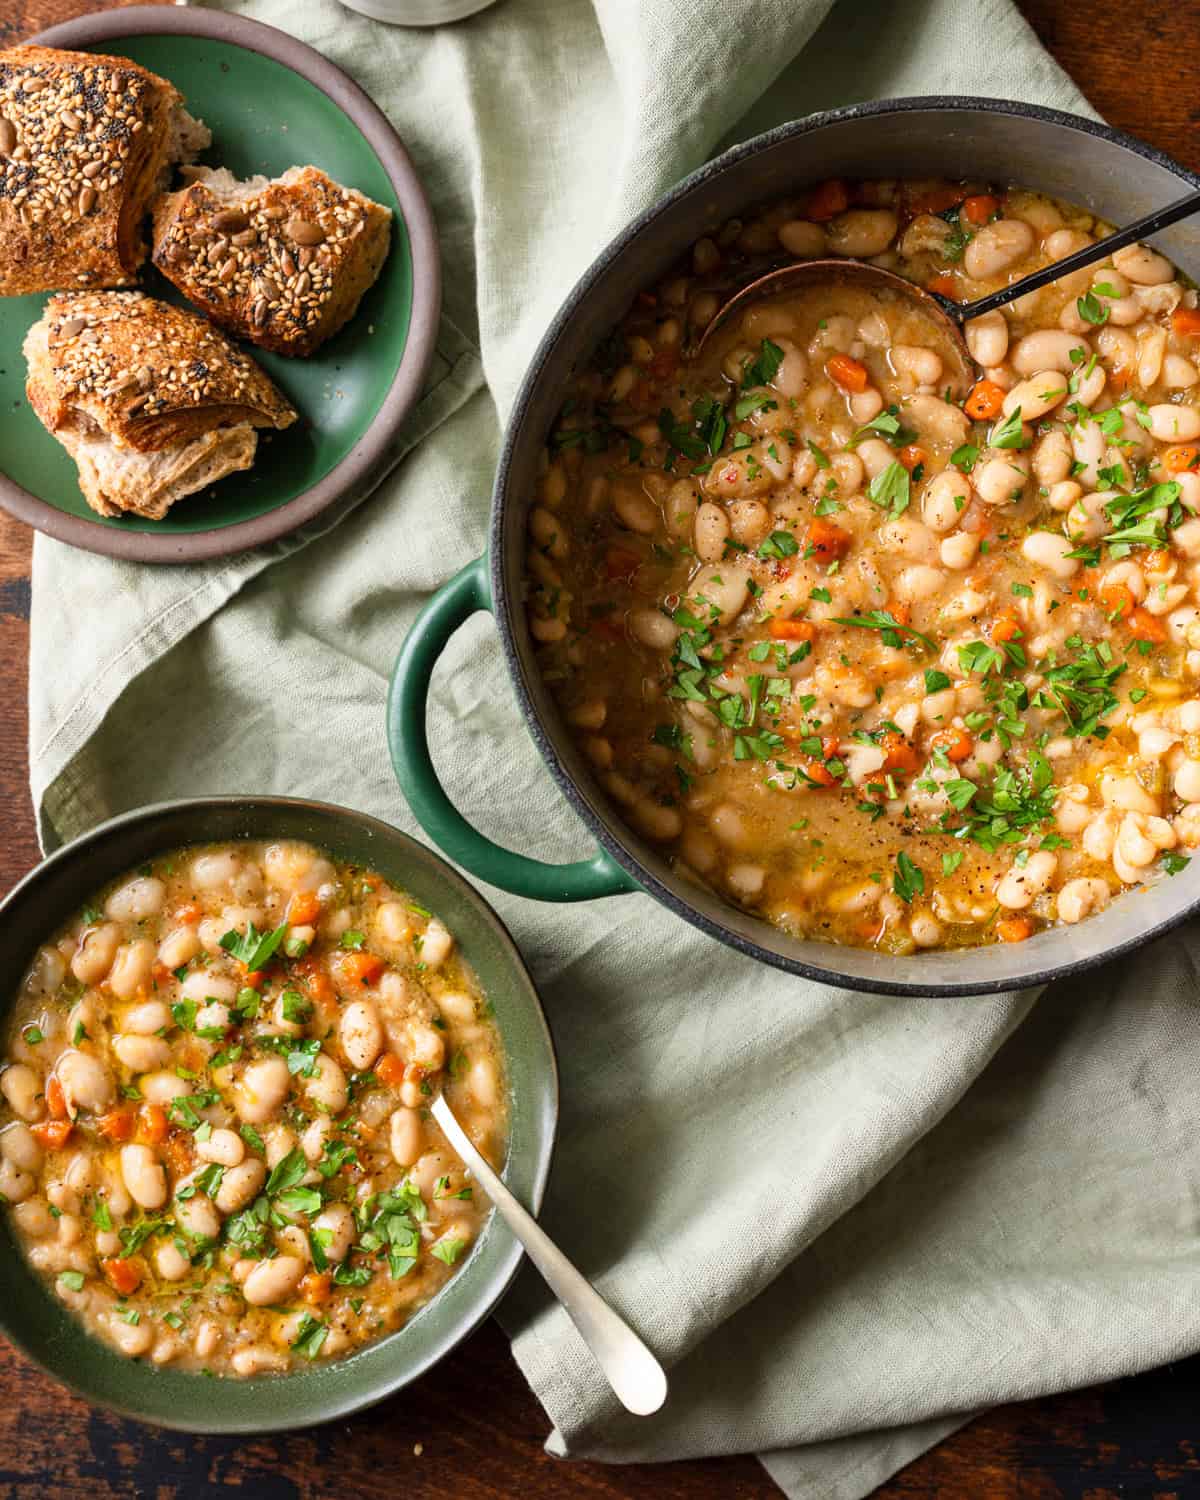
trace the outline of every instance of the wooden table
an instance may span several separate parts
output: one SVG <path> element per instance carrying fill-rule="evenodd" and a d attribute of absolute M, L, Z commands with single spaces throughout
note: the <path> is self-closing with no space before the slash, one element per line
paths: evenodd
<path fill-rule="evenodd" d="M 373 1412 L 303 1434 L 249 1441 L 168 1434 L 91 1409 L 46 1378 L 7 1345 L 0 1345 L 0 1500 L 34 1497 L 190 1497 L 237 1494 L 248 1500 L 351 1500 L 387 1491 L 412 1500 L 525 1496 L 532 1500 L 588 1496 L 664 1500 L 764 1500 L 779 1493 L 752 1457 L 647 1467 L 564 1465 L 541 1452 L 549 1423 L 520 1376 L 497 1325 L 490 1323 L 426 1379 Z M 1200 1493 L 1200 1461 L 1195 1450 L 1199 1358 L 1117 1384 L 1001 1409 L 984 1416 L 901 1473 L 877 1494 L 880 1500 L 1115 1500 L 1118 1496 L 1173 1500 Z M 1035 31 L 1106 117 L 1200 170 L 1200 0 L 1142 0 L 1128 18 L 1068 0 L 1018 0 Z M 0 652 L 6 669 L 0 681 L 0 795 L 7 835 L 0 849 L 0 885 L 8 889 L 39 857 L 26 784 L 26 668 L 30 587 L 30 533 L 0 514 Z M 82 0 L 0 0 L 0 47 L 58 21 L 100 7 Z"/>

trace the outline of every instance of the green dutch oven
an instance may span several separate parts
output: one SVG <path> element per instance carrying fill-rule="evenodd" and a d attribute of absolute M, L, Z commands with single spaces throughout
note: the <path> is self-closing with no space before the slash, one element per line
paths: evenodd
<path fill-rule="evenodd" d="M 297 799 L 229 796 L 153 805 L 113 819 L 60 850 L 31 872 L 0 905 L 0 995 L 6 1012 L 38 944 L 105 883 L 156 854 L 185 845 L 243 838 L 286 838 L 310 841 L 335 857 L 377 870 L 447 922 L 492 1004 L 507 1058 L 511 1134 L 503 1178 L 520 1200 L 536 1213 L 548 1178 L 557 1119 L 558 1091 L 554 1046 L 534 987 L 509 933 L 484 900 L 439 857 L 389 825 L 348 809 Z M 162 1426 L 207 1433 L 257 1433 L 303 1427 L 347 1415 L 405 1387 L 449 1352 L 489 1314 L 516 1273 L 523 1251 L 494 1214 L 460 1270 L 405 1327 L 347 1357 L 287 1375 L 252 1379 L 208 1378 L 128 1359 L 87 1333 L 25 1262 L 5 1214 L 0 1214 L 0 1329 L 46 1371 L 89 1400 Z"/>
<path fill-rule="evenodd" d="M 838 986 L 878 993 L 944 996 L 982 994 L 1049 982 L 1134 948 L 1181 922 L 1200 905 L 1200 860 L 1185 874 L 1126 895 L 1083 924 L 1045 930 L 1026 943 L 901 956 L 789 935 L 676 872 L 662 850 L 637 835 L 603 791 L 540 674 L 523 602 L 527 521 L 538 487 L 545 444 L 572 378 L 624 316 L 634 295 L 680 263 L 696 240 L 763 203 L 825 178 L 973 178 L 1016 183 L 1085 205 L 1113 223 L 1127 223 L 1199 186 L 1200 178 L 1138 140 L 1090 120 L 1031 105 L 994 99 L 941 97 L 887 100 L 811 116 L 737 146 L 687 178 L 612 240 L 572 290 L 538 346 L 515 402 L 495 480 L 488 554 L 469 564 L 430 601 L 404 640 L 392 681 L 388 726 L 394 769 L 413 810 L 435 842 L 470 872 L 510 892 L 545 901 L 574 901 L 640 890 L 707 934 L 762 963 Z M 519 706 L 548 767 L 598 847 L 591 857 L 556 867 L 497 845 L 468 823 L 438 780 L 424 729 L 429 681 L 437 659 L 453 633 L 477 610 L 493 614 Z M 1200 227 L 1186 222 L 1154 237 L 1154 243 L 1192 276 L 1200 275 Z"/>

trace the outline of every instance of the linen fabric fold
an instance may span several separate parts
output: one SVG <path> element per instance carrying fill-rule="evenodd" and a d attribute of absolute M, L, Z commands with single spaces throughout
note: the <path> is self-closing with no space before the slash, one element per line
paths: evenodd
<path fill-rule="evenodd" d="M 543 1216 L 547 1228 L 672 1366 L 672 1398 L 657 1418 L 621 1416 L 566 1317 L 527 1270 L 500 1310 L 518 1360 L 553 1421 L 552 1452 L 617 1461 L 756 1451 L 788 1495 L 856 1500 L 982 1405 L 1144 1366 L 1200 1346 L 1200 1322 L 1186 1295 L 1195 1271 L 1195 1109 L 1185 1082 L 1195 1061 L 1192 948 L 1183 936 L 1081 988 L 955 1002 L 864 997 L 783 976 L 721 947 L 639 895 L 559 911 L 488 891 L 522 947 L 544 996 L 562 1060 L 563 1107 L 557 1164 Z M 387 677 L 404 632 L 430 594 L 482 548 L 500 433 L 529 356 L 566 291 L 615 230 L 718 149 L 789 118 L 870 98 L 917 93 L 984 93 L 1085 111 L 1081 95 L 1041 49 L 1008 0 L 857 0 L 506 0 L 467 22 L 429 32 L 384 27 L 328 1 L 253 0 L 228 7 L 297 34 L 354 76 L 397 125 L 431 194 L 445 260 L 445 311 L 429 385 L 375 494 L 266 549 L 205 567 L 141 569 L 36 541 L 30 698 L 32 789 L 45 844 L 56 845 L 122 809 L 163 798 L 228 791 L 295 793 L 348 803 L 419 833 L 390 773 L 383 726 Z M 464 815 L 508 845 L 549 859 L 581 858 L 589 840 L 554 788 L 518 716 L 491 624 L 477 616 L 454 639 L 433 679 L 430 728 L 435 758 Z"/>

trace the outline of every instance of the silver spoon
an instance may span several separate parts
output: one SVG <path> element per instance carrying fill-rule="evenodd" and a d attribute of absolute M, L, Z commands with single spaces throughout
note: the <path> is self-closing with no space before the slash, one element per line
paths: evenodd
<path fill-rule="evenodd" d="M 832 279 L 850 281 L 876 293 L 886 292 L 919 305 L 944 333 L 961 362 L 960 379 L 971 380 L 973 367 L 963 334 L 964 323 L 1077 271 L 1104 260 L 1117 250 L 1149 236 L 1200 211 L 1200 191 L 1195 191 L 1098 241 L 971 303 L 959 304 L 942 295 L 921 288 L 892 271 L 853 259 L 824 259 L 796 262 L 776 268 L 739 289 L 721 306 L 696 346 L 697 354 L 717 328 L 750 303 Z"/>
<path fill-rule="evenodd" d="M 467 1136 L 443 1095 L 436 1097 L 431 1111 L 453 1149 L 468 1166 L 570 1317 L 621 1403 L 635 1415 L 649 1415 L 659 1410 L 667 1397 L 667 1378 L 660 1364 L 644 1343 L 612 1309 L 550 1239 L 499 1178 Z"/>

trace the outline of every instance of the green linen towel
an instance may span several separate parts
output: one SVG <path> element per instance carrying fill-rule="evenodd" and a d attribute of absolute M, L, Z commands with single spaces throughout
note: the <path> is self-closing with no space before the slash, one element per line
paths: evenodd
<path fill-rule="evenodd" d="M 1082 988 L 953 1003 L 857 996 L 781 976 L 716 945 L 640 895 L 561 911 L 496 896 L 537 977 L 559 1043 L 564 1085 L 559 1156 L 544 1215 L 547 1227 L 672 1366 L 673 1397 L 658 1418 L 638 1422 L 618 1414 L 566 1317 L 526 1272 L 501 1310 L 519 1362 L 553 1420 L 552 1451 L 616 1461 L 755 1451 L 790 1496 L 855 1500 L 983 1405 L 1144 1367 L 1200 1345 L 1200 1322 L 1189 1295 L 1196 1267 L 1195 1107 L 1185 1081 L 1200 1062 L 1190 992 L 1194 964 L 1183 936 Z M 428 594 L 481 549 L 501 426 L 536 340 L 572 282 L 620 224 L 723 145 L 812 110 L 893 94 L 971 92 L 1087 108 L 1006 0 L 854 0 L 508 0 L 461 26 L 430 32 L 387 29 L 323 1 L 251 0 L 237 9 L 295 32 L 352 73 L 396 122 L 434 199 L 446 268 L 446 310 L 430 386 L 407 428 L 407 452 L 369 500 L 266 550 L 202 568 L 139 569 L 36 542 L 30 716 L 33 795 L 47 846 L 139 802 L 213 791 L 298 793 L 349 803 L 417 832 L 390 774 L 382 725 L 387 676 L 404 632 Z M 588 841 L 554 789 L 518 718 L 491 626 L 478 617 L 454 640 L 434 681 L 431 731 L 436 758 L 467 816 L 509 845 L 553 859 L 580 858 Z"/>

